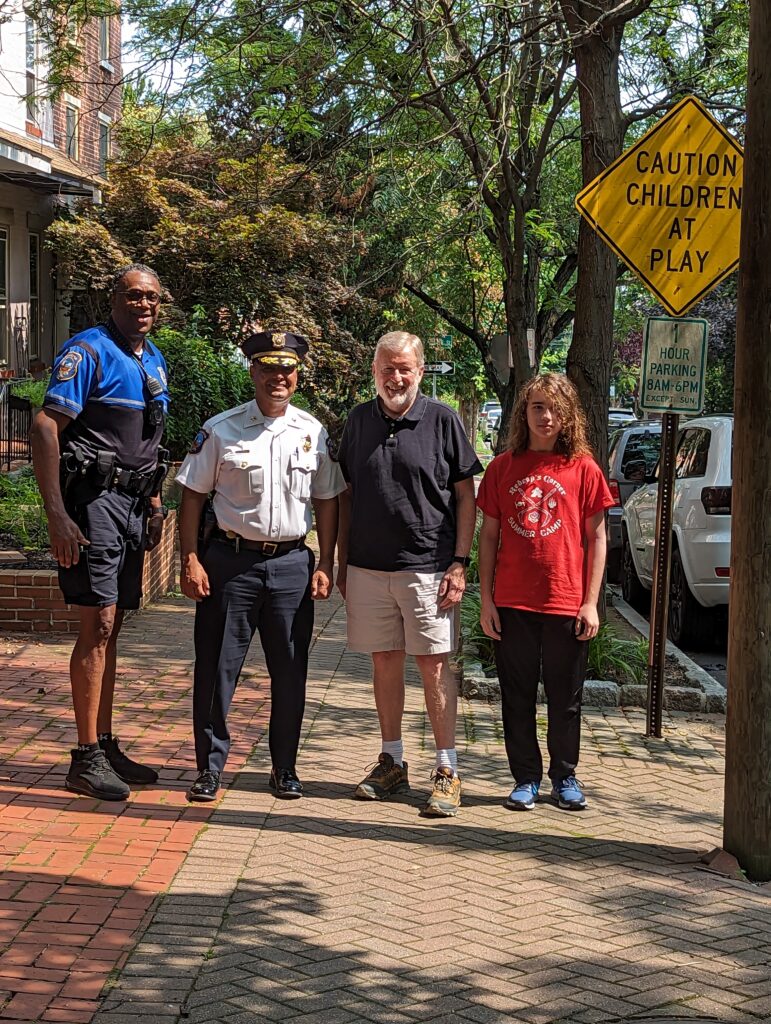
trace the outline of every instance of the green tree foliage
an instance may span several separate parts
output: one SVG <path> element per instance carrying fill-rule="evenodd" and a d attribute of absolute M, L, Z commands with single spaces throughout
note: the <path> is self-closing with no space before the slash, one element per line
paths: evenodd
<path fill-rule="evenodd" d="M 194 321 L 194 333 L 227 359 L 234 346 L 257 325 L 301 332 L 311 340 L 312 352 L 303 387 L 311 408 L 335 429 L 369 376 L 370 340 L 383 322 L 380 304 L 368 299 L 344 280 L 352 255 L 364 249 L 363 238 L 347 222 L 324 211 L 322 180 L 288 160 L 277 148 L 266 145 L 257 154 L 243 155 L 233 147 L 203 144 L 177 136 L 173 147 L 156 147 L 138 165 L 130 160 L 114 163 L 104 205 L 64 214 L 49 230 L 46 244 L 57 254 L 58 273 L 80 290 L 75 293 L 80 323 L 97 321 L 109 312 L 105 287 L 115 265 L 138 259 L 157 269 L 171 297 L 164 311 L 165 324 L 186 329 Z"/>
<path fill-rule="evenodd" d="M 436 4 L 415 0 L 379 0 L 365 6 L 314 0 L 300 7 L 282 2 L 127 0 L 147 57 L 175 84 L 157 108 L 167 112 L 185 105 L 207 123 L 213 139 L 237 143 L 248 153 L 274 144 L 314 175 L 323 167 L 322 210 L 346 217 L 367 240 L 347 257 L 344 283 L 403 321 L 425 324 L 426 337 L 450 331 L 468 341 L 469 359 L 486 372 L 487 388 L 510 404 L 516 382 L 533 371 L 526 358 L 526 330 L 535 327 L 538 358 L 571 322 L 575 297 L 577 222 L 572 202 L 581 185 L 580 134 L 574 58 L 588 40 L 624 33 L 617 73 L 625 108 L 620 130 L 630 140 L 686 92 L 695 92 L 728 121 L 740 107 L 747 13 L 741 0 L 626 5 L 542 4 L 503 5 L 478 0 Z M 489 351 L 491 337 L 505 329 L 513 340 L 515 366 L 507 382 L 496 380 Z M 609 368 L 603 364 L 595 378 L 605 380 Z"/>
<path fill-rule="evenodd" d="M 170 414 L 167 420 L 164 442 L 175 461 L 183 458 L 202 423 L 213 415 L 249 400 L 254 396 L 254 390 L 248 370 L 232 356 L 215 352 L 204 338 L 169 328 L 160 328 L 154 335 L 154 339 L 167 361 L 170 398 Z"/>

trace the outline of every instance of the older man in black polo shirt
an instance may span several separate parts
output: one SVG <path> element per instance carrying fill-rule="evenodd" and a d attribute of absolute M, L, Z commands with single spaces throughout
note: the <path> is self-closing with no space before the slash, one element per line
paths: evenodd
<path fill-rule="evenodd" d="M 455 411 L 419 392 L 425 366 L 421 339 L 407 332 L 391 332 L 378 341 L 372 367 L 378 398 L 354 408 L 347 421 L 338 456 L 349 490 L 342 496 L 338 585 L 346 600 L 349 649 L 372 655 L 375 699 L 383 742 L 377 765 L 354 791 L 359 799 L 383 799 L 410 790 L 401 732 L 404 703 L 404 667 L 406 653 L 414 656 L 420 672 L 437 749 L 433 790 L 422 812 L 430 816 L 455 816 L 462 798 L 455 745 L 457 690 L 448 668 L 448 655 L 455 647 L 455 609 L 465 589 L 465 573 L 475 525 L 474 476 L 481 468 Z"/>

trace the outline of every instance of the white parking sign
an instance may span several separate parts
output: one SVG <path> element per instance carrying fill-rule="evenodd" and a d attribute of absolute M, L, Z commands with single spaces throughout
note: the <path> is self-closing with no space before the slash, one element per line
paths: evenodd
<path fill-rule="evenodd" d="M 640 408 L 647 411 L 695 415 L 702 411 L 704 399 L 704 387 L 707 352 L 708 322 L 702 319 L 654 317 L 646 321 L 641 374 Z"/>

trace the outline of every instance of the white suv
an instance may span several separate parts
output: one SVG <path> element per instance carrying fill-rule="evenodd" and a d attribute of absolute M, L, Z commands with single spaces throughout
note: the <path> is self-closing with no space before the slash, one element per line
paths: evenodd
<path fill-rule="evenodd" d="M 676 451 L 673 514 L 673 539 L 669 615 L 669 636 L 677 644 L 701 644 L 715 629 L 715 608 L 727 605 L 729 601 L 733 416 L 714 415 L 689 420 L 679 432 Z M 631 495 L 624 506 L 622 518 L 622 590 L 625 599 L 639 608 L 649 601 L 653 575 L 657 494 L 658 482 L 650 480 L 645 486 Z"/>

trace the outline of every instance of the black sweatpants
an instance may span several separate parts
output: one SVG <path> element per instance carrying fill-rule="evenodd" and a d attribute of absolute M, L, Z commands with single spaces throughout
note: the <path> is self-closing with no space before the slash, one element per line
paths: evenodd
<path fill-rule="evenodd" d="M 196 660 L 194 674 L 193 713 L 197 769 L 223 772 L 230 746 L 227 715 L 254 632 L 258 630 L 271 682 L 271 703 L 269 745 L 273 766 L 295 768 L 304 709 L 309 647 L 312 637 L 314 610 L 310 587 L 315 558 L 307 546 L 272 559 L 249 549 L 238 552 L 232 546 L 215 540 L 211 542 L 202 560 L 210 581 L 211 595 L 197 604 L 194 635 Z"/>
<path fill-rule="evenodd" d="M 536 705 L 538 682 L 543 680 L 548 706 L 547 744 L 550 762 L 548 774 L 552 781 L 573 775 L 579 759 L 582 692 L 588 655 L 588 641 L 580 641 L 574 636 L 575 618 L 503 607 L 498 609 L 501 623 L 501 641 L 495 644 L 496 660 L 502 696 L 502 715 L 506 750 L 511 772 L 518 785 L 527 782 L 540 783 L 543 773 L 543 762 L 536 731 Z"/>

